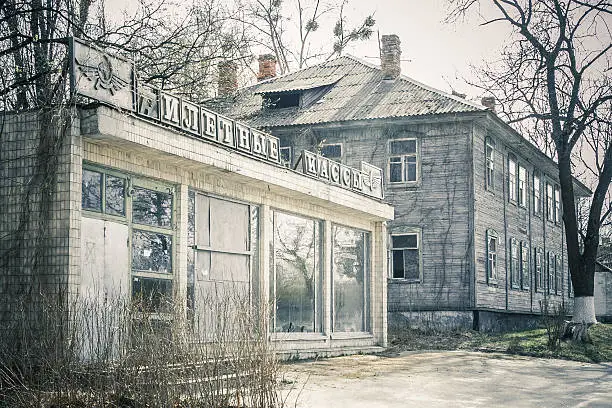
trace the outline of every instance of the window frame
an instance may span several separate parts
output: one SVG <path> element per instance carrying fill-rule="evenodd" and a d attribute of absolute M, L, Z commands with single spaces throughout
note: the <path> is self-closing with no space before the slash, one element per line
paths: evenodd
<path fill-rule="evenodd" d="M 496 231 L 492 229 L 488 229 L 486 232 L 485 243 L 485 255 L 486 261 L 485 268 L 485 272 L 488 284 L 497 285 L 498 273 L 499 267 L 498 263 L 499 245 L 499 237 Z M 495 250 L 491 252 L 491 240 L 495 240 Z M 493 269 L 491 266 L 491 261 L 493 261 L 495 267 Z"/>
<path fill-rule="evenodd" d="M 290 168 L 292 164 L 293 160 L 293 150 L 291 146 L 282 146 L 280 147 L 279 148 L 279 158 L 281 159 L 280 163 L 284 166 Z M 284 149 L 288 151 L 288 160 L 284 161 L 282 158 L 282 152 Z"/>
<path fill-rule="evenodd" d="M 82 165 L 81 176 L 84 170 L 100 173 L 101 175 L 101 210 L 95 210 L 82 207 L 82 198 L 81 201 L 81 209 L 88 217 L 97 218 L 102 218 L 126 223 L 128 219 L 128 205 L 129 191 L 131 188 L 132 182 L 132 178 L 129 173 L 107 168 L 103 166 L 99 166 L 95 164 L 84 161 Z M 123 199 L 124 211 L 123 215 L 106 212 L 106 183 L 107 175 L 112 177 L 124 179 L 124 194 Z M 83 182 L 81 178 L 81 186 Z"/>
<path fill-rule="evenodd" d="M 548 180 L 546 183 L 546 220 L 550 222 L 554 222 L 554 201 L 553 196 L 554 186 Z"/>
<path fill-rule="evenodd" d="M 521 240 L 520 245 L 520 279 L 521 289 L 526 290 L 530 289 L 530 247 L 527 242 Z"/>
<path fill-rule="evenodd" d="M 533 214 L 539 217 L 542 215 L 542 179 L 539 173 L 533 172 L 533 188 L 532 186 L 533 193 Z"/>
<path fill-rule="evenodd" d="M 521 289 L 521 274 L 520 267 L 521 269 L 520 256 L 520 249 L 516 238 L 510 238 L 509 242 L 510 256 L 510 261 L 509 265 L 510 267 L 510 285 L 512 289 Z"/>
<path fill-rule="evenodd" d="M 546 276 L 544 273 L 545 260 L 543 248 L 539 247 L 534 247 L 534 268 L 535 278 L 534 283 L 536 288 L 536 292 L 545 292 L 546 284 Z"/>
<path fill-rule="evenodd" d="M 554 185 L 553 188 L 553 193 L 554 217 L 554 221 L 556 224 L 560 224 L 561 222 L 562 213 L 561 206 L 560 188 L 558 185 Z"/>
<path fill-rule="evenodd" d="M 337 331 L 335 327 L 336 319 L 335 286 L 333 270 L 334 268 L 334 243 L 332 238 L 330 256 L 331 266 L 330 270 L 331 276 L 331 323 L 330 328 L 331 332 L 336 334 L 349 333 L 371 333 L 370 320 L 371 311 L 370 307 L 369 286 L 372 280 L 372 255 L 370 246 L 372 238 L 370 231 L 359 228 L 331 222 L 331 226 L 332 236 L 334 232 L 334 228 L 341 228 L 353 230 L 363 234 L 364 245 L 363 286 L 363 309 L 362 330 L 358 332 Z M 321 253 L 325 250 L 325 243 L 321 241 Z M 322 275 L 321 280 L 323 286 L 324 278 Z M 321 230 L 321 240 L 324 238 Z M 323 275 L 324 271 L 319 272 Z M 321 305 L 322 310 L 325 306 Z M 321 319 L 325 318 L 321 315 Z M 321 263 L 324 261 L 321 258 Z"/>
<path fill-rule="evenodd" d="M 403 138 L 389 139 L 387 142 L 387 179 L 389 183 L 389 186 L 406 185 L 414 185 L 420 182 L 421 171 L 420 170 L 420 143 L 418 138 L 414 137 Z M 415 152 L 413 153 L 391 154 L 391 146 L 393 142 L 400 142 L 403 141 L 415 141 Z M 391 163 L 393 158 L 400 158 L 402 181 L 391 181 Z M 406 175 L 406 168 L 405 159 L 409 157 L 415 157 L 415 180 L 407 180 L 403 177 Z M 392 163 L 398 163 L 397 161 Z"/>
<path fill-rule="evenodd" d="M 489 135 L 485 139 L 485 189 L 489 191 L 494 191 L 495 189 L 495 142 Z"/>
<path fill-rule="evenodd" d="M 517 189 L 518 189 L 517 196 L 517 201 L 518 205 L 522 208 L 526 208 L 528 201 L 528 173 L 526 168 L 518 163 L 517 168 L 518 168 Z"/>
<path fill-rule="evenodd" d="M 409 283 L 421 283 L 423 278 L 422 273 L 422 249 L 421 251 L 422 244 L 421 229 L 410 229 L 405 231 L 392 231 L 389 235 L 390 250 L 389 263 L 389 278 L 395 281 L 401 281 Z M 418 278 L 407 278 L 405 270 L 404 268 L 404 277 L 394 277 L 394 260 L 393 251 L 403 251 L 406 250 L 417 250 L 417 258 Z M 408 247 L 399 247 L 397 248 L 393 247 L 393 236 L 407 236 L 409 235 L 415 235 L 417 241 L 416 248 Z"/>
<path fill-rule="evenodd" d="M 343 143 L 339 142 L 337 143 L 325 143 L 321 145 L 321 147 L 320 152 L 321 156 L 328 158 L 330 160 L 341 162 L 342 160 L 343 154 L 344 152 Z M 338 157 L 333 157 L 325 156 L 323 153 L 323 148 L 328 147 L 330 146 L 339 146 L 340 148 L 340 156 Z"/>
<path fill-rule="evenodd" d="M 518 171 L 518 163 L 517 159 L 515 155 L 511 153 L 508 154 L 507 163 L 508 172 L 507 177 L 508 197 L 508 201 L 515 204 L 517 203 L 518 195 L 517 177 Z M 513 171 L 511 171 L 511 167 L 514 167 Z"/>

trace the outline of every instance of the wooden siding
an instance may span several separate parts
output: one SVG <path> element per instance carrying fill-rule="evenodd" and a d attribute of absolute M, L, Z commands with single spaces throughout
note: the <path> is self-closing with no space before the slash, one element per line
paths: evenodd
<path fill-rule="evenodd" d="M 481 309 L 502 310 L 514 312 L 540 313 L 540 301 L 547 297 L 553 301 L 568 304 L 568 272 L 563 225 L 546 220 L 545 183 L 540 191 L 543 202 L 543 212 L 539 215 L 533 214 L 533 170 L 539 171 L 542 180 L 549 181 L 553 178 L 542 172 L 536 164 L 525 159 L 519 151 L 508 148 L 504 142 L 506 135 L 501 133 L 498 129 L 488 130 L 481 126 L 475 126 L 473 135 L 474 157 L 474 176 L 475 218 L 474 239 L 475 245 L 476 307 Z M 544 261 L 541 272 L 546 273 L 546 262 L 547 254 L 550 250 L 559 257 L 562 274 L 562 290 L 557 294 L 546 295 L 544 291 L 537 291 L 535 279 L 534 248 L 541 248 L 544 252 Z M 511 284 L 510 267 L 511 258 L 509 242 L 513 237 L 517 243 L 524 242 L 529 243 L 529 289 L 513 288 Z M 525 208 L 508 200 L 508 153 L 516 156 L 518 165 L 527 169 L 527 200 Z M 486 274 L 486 238 L 487 230 L 496 230 L 498 238 L 498 273 L 497 282 L 488 282 Z M 485 137 L 491 137 L 495 141 L 494 182 L 494 190 L 488 189 L 485 184 Z"/>

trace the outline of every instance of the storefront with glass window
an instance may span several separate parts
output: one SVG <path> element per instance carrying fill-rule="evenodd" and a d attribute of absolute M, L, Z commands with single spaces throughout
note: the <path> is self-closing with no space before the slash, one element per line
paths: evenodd
<path fill-rule="evenodd" d="M 212 299 L 239 294 L 249 305 L 267 311 L 269 338 L 290 355 L 328 354 L 364 351 L 386 344 L 386 223 L 393 215 L 392 207 L 380 201 L 290 169 L 252 157 L 103 106 L 82 110 L 81 128 L 88 131 L 82 135 L 80 234 L 81 240 L 80 293 L 98 296 L 123 296 L 162 319 L 168 314 L 169 300 L 184 302 L 188 319 L 214 319 L 205 305 Z"/>

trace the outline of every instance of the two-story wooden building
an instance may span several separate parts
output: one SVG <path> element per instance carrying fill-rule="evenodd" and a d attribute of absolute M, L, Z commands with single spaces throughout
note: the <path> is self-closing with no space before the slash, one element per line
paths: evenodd
<path fill-rule="evenodd" d="M 210 101 L 209 105 L 280 137 L 281 155 L 287 166 L 303 166 L 295 161 L 303 149 L 318 151 L 320 155 L 350 166 L 366 161 L 384 169 L 384 198 L 395 207 L 395 220 L 388 226 L 388 307 L 391 322 L 409 322 L 449 327 L 465 326 L 493 330 L 529 323 L 541 310 L 541 301 L 545 299 L 567 303 L 571 299 L 556 164 L 498 117 L 494 110 L 494 100 L 483 98 L 483 105 L 471 102 L 458 95 L 449 95 L 400 74 L 400 39 L 392 35 L 382 37 L 381 67 L 371 65 L 351 56 L 344 56 L 276 78 L 269 62 L 260 60 L 260 83 Z M 575 190 L 579 196 L 587 196 L 591 192 L 577 180 Z"/>

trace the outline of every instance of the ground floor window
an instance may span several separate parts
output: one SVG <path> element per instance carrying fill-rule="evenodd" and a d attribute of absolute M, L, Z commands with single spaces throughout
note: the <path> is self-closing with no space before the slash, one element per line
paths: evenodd
<path fill-rule="evenodd" d="M 487 262 L 486 267 L 487 281 L 492 284 L 497 278 L 497 252 L 498 240 L 497 233 L 492 230 L 487 230 L 486 237 L 486 246 Z"/>
<path fill-rule="evenodd" d="M 356 332 L 365 331 L 367 318 L 366 308 L 367 280 L 369 273 L 369 257 L 368 250 L 369 234 L 359 230 L 334 225 L 332 229 L 332 265 L 333 287 L 333 332 Z"/>
<path fill-rule="evenodd" d="M 543 270 L 544 260 L 544 253 L 542 248 L 536 247 L 534 250 L 534 262 L 535 282 L 537 291 L 545 291 L 545 271 Z"/>
<path fill-rule="evenodd" d="M 519 248 L 517 240 L 511 237 L 509 244 L 510 244 L 510 266 L 511 286 L 516 289 L 520 287 L 520 267 Z"/>
<path fill-rule="evenodd" d="M 526 290 L 530 288 L 530 276 L 529 271 L 530 269 L 529 244 L 523 241 L 520 243 L 521 253 L 521 288 Z"/>
<path fill-rule="evenodd" d="M 272 332 L 321 332 L 320 304 L 321 294 L 321 236 L 320 232 L 321 226 L 319 221 L 274 210 L 272 218 L 273 236 L 273 246 L 270 288 L 270 298 L 273 302 Z"/>
<path fill-rule="evenodd" d="M 404 279 L 414 281 L 420 281 L 420 277 L 419 233 L 407 233 L 403 234 L 391 234 L 391 262 L 392 278 L 397 279 Z"/>

